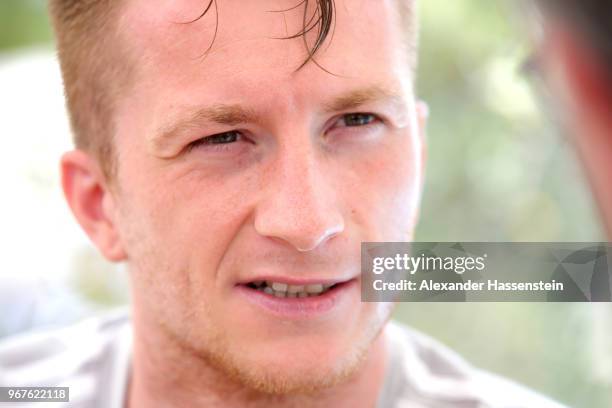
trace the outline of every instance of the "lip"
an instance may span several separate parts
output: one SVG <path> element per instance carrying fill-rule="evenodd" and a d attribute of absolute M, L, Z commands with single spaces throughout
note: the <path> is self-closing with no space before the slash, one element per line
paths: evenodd
<path fill-rule="evenodd" d="M 268 281 L 282 283 L 289 285 L 297 285 L 322 284 L 336 284 L 345 283 L 355 278 L 308 278 L 308 279 L 288 277 L 276 277 L 272 275 L 260 275 L 255 278 L 252 278 L 238 282 L 238 285 L 243 285 L 247 284 L 251 282 L 264 281 Z"/>
<path fill-rule="evenodd" d="M 305 285 L 314 283 L 333 284 L 337 285 L 320 295 L 302 298 L 297 297 L 293 298 L 280 298 L 246 286 L 246 282 L 243 284 L 236 284 L 235 289 L 239 295 L 243 296 L 252 304 L 277 317 L 291 319 L 311 319 L 331 313 L 335 309 L 349 296 L 351 291 L 354 290 L 357 284 L 357 278 L 343 281 L 319 279 L 317 280 L 306 280 L 282 279 L 274 278 L 272 279 L 260 279 L 296 285 Z"/>

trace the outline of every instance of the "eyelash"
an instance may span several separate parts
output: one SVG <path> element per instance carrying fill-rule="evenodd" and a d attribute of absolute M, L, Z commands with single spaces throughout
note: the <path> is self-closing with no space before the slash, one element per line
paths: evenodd
<path fill-rule="evenodd" d="M 198 147 L 207 146 L 212 149 L 219 150 L 225 150 L 232 144 L 240 140 L 245 140 L 244 136 L 239 131 L 233 130 L 232 131 L 224 132 L 201 138 L 192 142 L 188 145 L 187 150 L 190 151 Z M 353 128 L 370 126 L 382 120 L 376 114 L 361 112 L 357 112 L 355 113 L 348 113 L 341 116 L 336 122 L 344 120 L 345 124 L 338 127 L 345 128 Z M 346 124 L 347 119 L 357 121 L 357 124 Z M 229 136 L 231 141 L 226 141 Z M 220 142 L 214 142 L 220 140 Z"/>
<path fill-rule="evenodd" d="M 344 124 L 346 125 L 342 127 L 361 127 L 368 126 L 380 121 L 380 118 L 376 115 L 372 113 L 362 112 L 358 112 L 354 113 L 348 113 L 343 115 L 339 120 L 345 120 L 345 122 L 348 118 L 355 119 L 362 119 L 360 120 L 366 119 L 367 123 L 365 123 L 354 125 L 350 125 Z"/>
<path fill-rule="evenodd" d="M 230 145 L 245 138 L 239 131 L 233 130 L 231 131 L 225 132 L 201 138 L 192 142 L 188 146 L 188 152 L 195 148 L 206 146 L 212 149 L 221 150 L 227 149 L 229 147 L 226 145 Z M 219 143 L 213 142 L 216 140 L 223 140 L 223 138 L 227 138 L 229 136 L 233 136 L 233 140 L 229 141 L 223 141 Z"/>

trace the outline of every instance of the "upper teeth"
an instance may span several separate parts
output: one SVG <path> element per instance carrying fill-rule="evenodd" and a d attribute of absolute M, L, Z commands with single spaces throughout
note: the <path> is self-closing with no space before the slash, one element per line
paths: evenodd
<path fill-rule="evenodd" d="M 257 290 L 279 297 L 299 297 L 316 296 L 321 294 L 328 290 L 334 284 L 320 284 L 298 285 L 289 285 L 285 283 L 269 281 L 257 281 L 253 283 Z"/>

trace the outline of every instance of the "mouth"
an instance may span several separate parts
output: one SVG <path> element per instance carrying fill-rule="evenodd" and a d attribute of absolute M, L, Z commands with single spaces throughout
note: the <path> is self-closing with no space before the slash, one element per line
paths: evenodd
<path fill-rule="evenodd" d="M 354 301 L 359 299 L 358 292 L 357 278 L 341 281 L 336 280 L 304 281 L 282 281 L 271 278 L 261 279 L 240 283 L 235 286 L 236 290 L 250 303 L 278 317 L 304 319 L 327 314 L 333 310 L 337 310 L 340 305 L 348 306 Z"/>
<path fill-rule="evenodd" d="M 321 296 L 329 291 L 342 284 L 341 282 L 337 283 L 316 283 L 301 285 L 293 284 L 289 284 L 281 282 L 269 281 L 256 281 L 245 284 L 248 288 L 259 291 L 278 298 L 301 298 Z"/>

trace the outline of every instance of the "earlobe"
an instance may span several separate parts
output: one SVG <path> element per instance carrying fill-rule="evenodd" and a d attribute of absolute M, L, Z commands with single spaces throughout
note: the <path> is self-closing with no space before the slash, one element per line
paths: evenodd
<path fill-rule="evenodd" d="M 108 188 L 103 175 L 96 160 L 84 151 L 74 150 L 64 154 L 61 160 L 61 175 L 62 185 L 65 197 L 71 209 L 77 220 L 86 233 L 96 246 L 106 258 L 112 261 L 122 261 L 127 257 L 114 221 L 114 203 L 112 193 Z"/>

